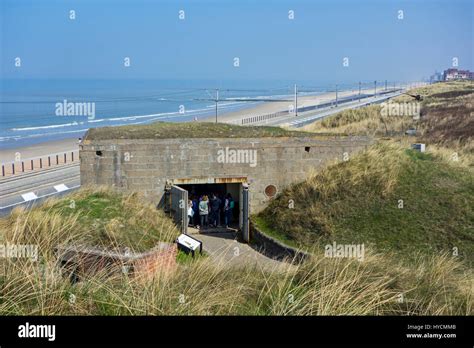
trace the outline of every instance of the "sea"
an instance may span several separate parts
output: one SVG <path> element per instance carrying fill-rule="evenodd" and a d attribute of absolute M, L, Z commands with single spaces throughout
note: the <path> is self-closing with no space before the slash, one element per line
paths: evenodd
<path fill-rule="evenodd" d="M 89 128 L 111 126 L 144 124 L 158 121 L 173 122 L 199 121 L 215 114 L 217 88 L 219 93 L 218 116 L 229 112 L 253 107 L 261 103 L 293 98 L 294 82 L 286 81 L 215 81 L 199 80 L 101 79 L 1 79 L 0 83 L 0 149 L 5 149 L 31 145 L 46 141 L 77 137 L 81 138 Z M 330 89 L 330 85 L 313 87 L 306 91 L 302 90 L 299 95 L 322 93 Z"/>

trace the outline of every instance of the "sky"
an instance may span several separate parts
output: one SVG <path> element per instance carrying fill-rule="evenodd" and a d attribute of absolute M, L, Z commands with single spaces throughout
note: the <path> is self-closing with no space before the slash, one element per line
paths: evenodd
<path fill-rule="evenodd" d="M 419 80 L 453 65 L 453 60 L 457 60 L 459 68 L 473 70 L 473 0 L 417 0 L 401 1 L 379 0 L 286 0 L 261 1 L 199 0 L 185 1 L 115 0 L 1 0 L 1 74 L 3 78 L 64 78 L 105 79 L 148 78 L 167 79 L 298 80 L 325 81 Z M 15 67 L 16 57 L 21 58 L 21 67 Z M 70 10 L 75 11 L 75 19 L 70 18 Z M 184 19 L 179 19 L 180 11 L 184 11 Z M 125 57 L 130 58 L 130 65 L 126 66 Z M 295 17 L 289 19 L 291 10 Z M 399 10 L 404 12 L 401 20 Z"/>

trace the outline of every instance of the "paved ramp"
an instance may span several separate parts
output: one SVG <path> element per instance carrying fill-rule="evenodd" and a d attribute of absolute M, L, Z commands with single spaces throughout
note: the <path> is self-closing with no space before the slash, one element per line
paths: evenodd
<path fill-rule="evenodd" d="M 212 258 L 216 260 L 216 262 L 223 263 L 233 266 L 255 265 L 266 270 L 281 269 L 283 270 L 293 266 L 287 263 L 275 260 L 264 255 L 253 248 L 248 244 L 237 241 L 237 231 L 229 229 L 213 229 L 199 234 L 199 230 L 192 228 L 188 228 L 188 233 L 203 243 L 203 250 Z"/>

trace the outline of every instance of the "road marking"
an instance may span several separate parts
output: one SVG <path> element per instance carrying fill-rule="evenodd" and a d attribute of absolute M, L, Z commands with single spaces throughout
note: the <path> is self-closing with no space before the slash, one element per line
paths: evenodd
<path fill-rule="evenodd" d="M 30 193 L 21 194 L 21 195 L 24 200 L 25 201 L 29 201 L 34 200 L 38 198 L 36 194 L 33 192 L 28 192 Z M 23 203 L 22 201 L 21 203 Z"/>
<path fill-rule="evenodd" d="M 1 210 L 15 206 L 26 203 L 24 202 L 20 202 L 12 204 L 6 206 L 0 207 L 0 211 Z M 47 194 L 35 198 L 37 199 L 46 197 L 54 195 L 60 193 L 58 192 L 54 192 Z M 71 187 L 67 189 L 67 191 L 75 189 L 80 187 L 80 185 L 76 185 L 76 186 Z"/>
<path fill-rule="evenodd" d="M 61 184 L 59 185 L 55 185 L 54 188 L 57 192 L 60 192 L 68 190 L 68 188 L 65 184 Z"/>

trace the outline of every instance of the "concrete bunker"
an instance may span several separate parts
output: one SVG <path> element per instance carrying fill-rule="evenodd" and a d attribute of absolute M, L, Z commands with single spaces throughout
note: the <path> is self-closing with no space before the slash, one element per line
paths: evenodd
<path fill-rule="evenodd" d="M 311 133 L 289 131 L 271 127 L 245 127 L 222 124 L 200 123 L 158 123 L 148 125 L 90 129 L 80 146 L 80 157 L 81 185 L 106 185 L 125 192 L 140 192 L 157 206 L 163 206 L 185 230 L 183 221 L 187 218 L 187 205 L 189 196 L 206 192 L 231 193 L 236 202 L 234 220 L 239 222 L 238 228 L 244 240 L 249 240 L 248 217 L 264 209 L 271 200 L 288 185 L 302 181 L 312 172 L 335 160 L 344 161 L 354 153 L 373 143 L 373 138 L 361 136 L 316 135 Z"/>

